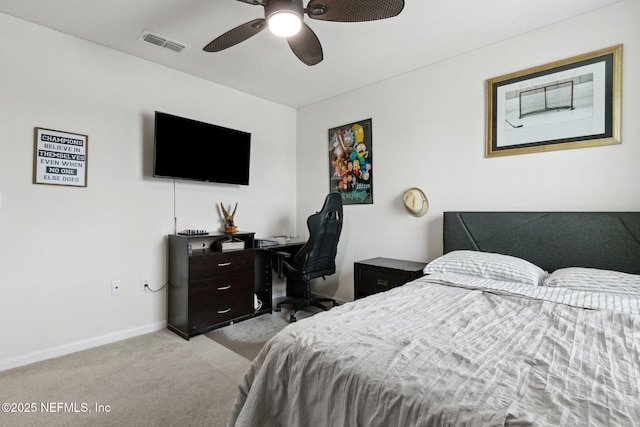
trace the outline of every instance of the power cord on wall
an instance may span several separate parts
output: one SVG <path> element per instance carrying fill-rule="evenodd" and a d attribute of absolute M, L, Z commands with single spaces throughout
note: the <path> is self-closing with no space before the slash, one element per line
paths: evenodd
<path fill-rule="evenodd" d="M 176 181 L 174 178 L 173 183 L 173 199 L 174 227 L 174 234 L 177 234 L 177 225 L 176 206 Z"/>
<path fill-rule="evenodd" d="M 157 293 L 162 291 L 168 284 L 170 282 L 165 282 L 165 283 L 160 289 L 156 290 L 150 288 L 148 284 L 145 284 L 144 287 L 145 291 L 149 291 L 153 293 Z"/>

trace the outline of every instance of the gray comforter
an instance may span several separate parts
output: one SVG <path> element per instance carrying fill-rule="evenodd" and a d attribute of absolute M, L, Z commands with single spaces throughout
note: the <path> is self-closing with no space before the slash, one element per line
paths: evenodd
<path fill-rule="evenodd" d="M 504 425 L 593 426 L 640 426 L 640 316 L 606 310 L 590 310 L 538 299 L 496 294 L 433 283 L 424 278 L 393 290 L 349 303 L 288 326 L 267 343 L 244 378 L 229 422 L 230 426 L 498 426 Z"/>

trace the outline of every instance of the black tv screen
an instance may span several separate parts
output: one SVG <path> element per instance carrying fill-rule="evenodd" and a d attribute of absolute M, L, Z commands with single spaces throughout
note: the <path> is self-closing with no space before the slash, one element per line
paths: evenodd
<path fill-rule="evenodd" d="M 154 167 L 153 176 L 157 177 L 245 185 L 249 184 L 251 133 L 244 132 L 156 111 L 155 116 L 154 157 Z"/>

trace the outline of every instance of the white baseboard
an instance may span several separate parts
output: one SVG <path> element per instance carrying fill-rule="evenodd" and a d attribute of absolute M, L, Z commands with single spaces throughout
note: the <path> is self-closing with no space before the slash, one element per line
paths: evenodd
<path fill-rule="evenodd" d="M 53 358 L 107 344 L 141 335 L 158 331 L 166 328 L 166 321 L 163 321 L 147 325 L 120 331 L 75 342 L 35 352 L 22 356 L 16 358 L 0 360 L 0 371 L 6 370 Z"/>

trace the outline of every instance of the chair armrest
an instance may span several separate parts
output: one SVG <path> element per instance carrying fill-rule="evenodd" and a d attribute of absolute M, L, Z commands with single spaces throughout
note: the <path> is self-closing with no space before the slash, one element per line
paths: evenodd
<path fill-rule="evenodd" d="M 273 250 L 272 255 L 276 256 L 277 258 L 276 272 L 278 273 L 278 278 L 281 278 L 280 279 L 284 277 L 284 260 L 291 257 L 291 254 L 287 252 L 281 251 L 274 251 Z"/>
<path fill-rule="evenodd" d="M 291 255 L 291 253 L 283 251 L 273 251 L 272 254 L 276 255 L 279 257 L 285 258 L 289 258 Z"/>

